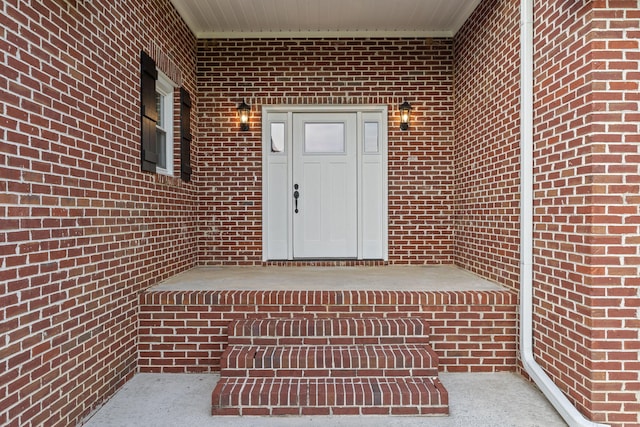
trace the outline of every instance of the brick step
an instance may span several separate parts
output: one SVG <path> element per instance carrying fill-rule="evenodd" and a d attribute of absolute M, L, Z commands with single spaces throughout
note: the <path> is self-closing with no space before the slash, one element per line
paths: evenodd
<path fill-rule="evenodd" d="M 296 378 L 221 378 L 212 394 L 212 415 L 405 415 L 448 415 L 448 395 L 438 378 L 423 377 L 417 378 L 318 378 L 307 379 Z"/>
<path fill-rule="evenodd" d="M 222 366 L 221 375 L 232 377 L 244 376 L 263 377 L 360 377 L 422 376 L 433 377 L 438 376 L 438 356 L 428 345 L 418 345 L 408 344 L 404 345 L 314 346 L 251 346 L 239 345 L 229 346 L 223 355 L 221 362 Z"/>
<path fill-rule="evenodd" d="M 217 415 L 336 415 L 340 414 L 421 415 L 448 414 L 448 395 L 438 378 L 438 357 L 429 345 L 429 324 L 422 318 L 333 318 L 329 319 L 289 318 L 285 319 L 249 319 L 235 321 L 229 325 L 229 344 L 221 360 L 221 377 L 212 394 L 212 414 Z"/>
<path fill-rule="evenodd" d="M 345 345 L 368 344 L 372 345 L 393 344 L 427 344 L 429 337 L 429 326 L 426 320 L 417 318 L 403 318 L 393 319 L 369 318 L 347 319 L 340 318 L 322 319 L 252 319 L 235 321 L 229 327 L 229 345 L 271 345 L 275 346 L 290 345 Z"/>

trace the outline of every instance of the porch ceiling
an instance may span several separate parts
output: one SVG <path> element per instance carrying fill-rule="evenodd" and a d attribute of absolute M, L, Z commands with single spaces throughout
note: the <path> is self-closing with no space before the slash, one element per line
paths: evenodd
<path fill-rule="evenodd" d="M 285 37 L 364 37 L 382 36 L 401 37 L 452 37 L 482 0 L 254 0 L 170 0 L 197 38 L 262 38 Z"/>

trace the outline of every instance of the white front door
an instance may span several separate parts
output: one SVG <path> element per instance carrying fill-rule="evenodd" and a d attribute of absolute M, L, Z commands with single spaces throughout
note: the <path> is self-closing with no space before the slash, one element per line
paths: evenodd
<path fill-rule="evenodd" d="M 388 259 L 387 194 L 387 108 L 383 106 L 349 105 L 309 106 L 287 105 L 273 106 L 269 105 L 262 108 L 263 190 L 263 261 L 305 259 Z"/>
<path fill-rule="evenodd" d="M 293 258 L 358 258 L 358 231 L 357 158 L 356 129 L 357 117 L 355 113 L 295 113 L 293 117 L 293 209 Z"/>

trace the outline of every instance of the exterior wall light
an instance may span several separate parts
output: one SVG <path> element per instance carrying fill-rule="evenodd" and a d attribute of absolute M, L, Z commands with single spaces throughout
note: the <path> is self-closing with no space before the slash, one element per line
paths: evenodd
<path fill-rule="evenodd" d="M 410 118 L 411 105 L 406 101 L 399 106 L 400 114 L 400 129 L 403 130 L 408 130 L 409 126 Z"/>
<path fill-rule="evenodd" d="M 237 109 L 240 122 L 240 130 L 243 131 L 248 131 L 249 129 L 249 120 L 250 106 L 246 104 L 243 99 L 241 104 L 239 105 Z"/>

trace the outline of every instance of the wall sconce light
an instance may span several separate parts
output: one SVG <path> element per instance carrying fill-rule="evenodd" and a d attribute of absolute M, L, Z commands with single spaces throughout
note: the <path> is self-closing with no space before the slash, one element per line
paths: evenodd
<path fill-rule="evenodd" d="M 248 131 L 249 129 L 249 120 L 250 106 L 246 104 L 243 99 L 241 104 L 239 105 L 237 109 L 240 122 L 240 130 L 243 131 Z"/>
<path fill-rule="evenodd" d="M 411 105 L 406 101 L 399 106 L 400 114 L 400 129 L 403 130 L 408 130 L 409 126 L 410 118 Z"/>

